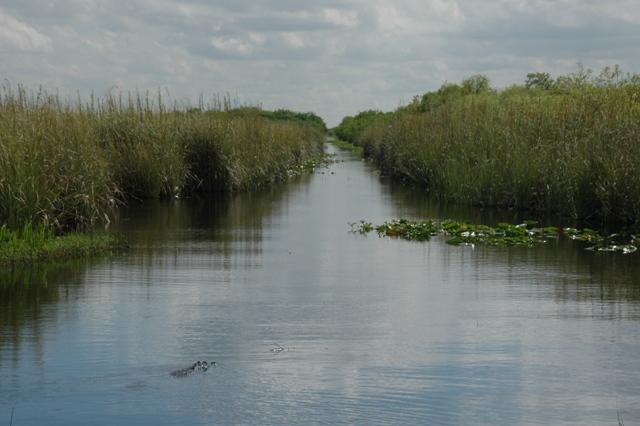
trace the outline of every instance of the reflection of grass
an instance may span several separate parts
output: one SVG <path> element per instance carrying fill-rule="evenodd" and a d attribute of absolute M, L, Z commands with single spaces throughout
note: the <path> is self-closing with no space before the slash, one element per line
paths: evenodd
<path fill-rule="evenodd" d="M 353 152 L 359 155 L 363 155 L 363 148 L 359 146 L 354 145 L 348 142 L 338 139 L 332 139 L 334 140 L 330 140 L 330 143 L 343 150 Z"/>
<path fill-rule="evenodd" d="M 19 230 L 10 230 L 5 227 L 0 228 L 0 264 L 9 264 L 26 263 L 34 261 L 46 261 L 101 254 L 124 246 L 123 240 L 112 234 L 71 233 L 61 236 L 57 236 L 49 229 L 43 226 L 37 227 L 28 224 Z"/>

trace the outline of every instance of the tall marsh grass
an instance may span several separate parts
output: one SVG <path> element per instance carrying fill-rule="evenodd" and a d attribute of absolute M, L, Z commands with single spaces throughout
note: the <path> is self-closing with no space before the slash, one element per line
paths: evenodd
<path fill-rule="evenodd" d="M 107 222 L 117 206 L 126 200 L 173 196 L 214 191 L 228 191 L 252 188 L 287 177 L 287 171 L 321 152 L 322 133 L 318 128 L 300 123 L 265 118 L 261 112 L 237 114 L 223 108 L 206 111 L 197 110 L 185 111 L 175 108 L 167 111 L 160 99 L 155 102 L 145 95 L 115 96 L 70 104 L 44 92 L 31 93 L 21 88 L 4 87 L 0 94 L 0 224 L 16 230 L 27 224 L 41 225 L 62 231 L 88 228 L 99 223 Z"/>
<path fill-rule="evenodd" d="M 620 222 L 636 225 L 640 219 L 640 85 L 635 77 L 598 83 L 595 78 L 574 82 L 558 79 L 563 86 L 533 87 L 517 86 L 501 91 L 487 89 L 472 93 L 463 91 L 457 96 L 449 98 L 438 97 L 431 93 L 395 113 L 392 118 L 374 123 L 361 133 L 356 142 L 365 148 L 365 153 L 389 173 L 417 183 L 439 198 L 462 203 L 552 212 L 591 222 Z M 452 85 L 444 85 L 448 94 Z"/>

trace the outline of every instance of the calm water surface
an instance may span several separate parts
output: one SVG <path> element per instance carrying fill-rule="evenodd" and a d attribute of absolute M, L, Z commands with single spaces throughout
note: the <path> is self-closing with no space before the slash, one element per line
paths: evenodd
<path fill-rule="evenodd" d="M 132 241 L 132 250 L 118 257 L 22 271 L 0 271 L 0 425 L 9 424 L 13 409 L 13 425 L 143 425 L 274 424 L 595 425 L 640 424 L 640 257 L 590 253 L 570 241 L 532 249 L 450 247 L 438 238 L 428 244 L 350 235 L 348 223 L 362 219 L 380 221 L 395 217 L 449 217 L 490 222 L 502 219 L 478 212 L 435 207 L 414 190 L 394 187 L 349 153 L 338 153 L 339 163 L 295 182 L 263 192 L 209 202 L 181 201 L 171 204 L 152 204 L 125 212 L 119 226 Z M 169 374 L 198 360 L 216 361 L 218 366 L 204 374 L 180 380 Z"/>

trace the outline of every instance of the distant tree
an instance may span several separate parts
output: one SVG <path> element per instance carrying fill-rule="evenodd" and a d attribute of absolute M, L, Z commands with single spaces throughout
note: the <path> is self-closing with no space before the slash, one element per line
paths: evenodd
<path fill-rule="evenodd" d="M 367 128 L 373 124 L 389 118 L 394 114 L 392 113 L 387 113 L 375 110 L 369 110 L 358 113 L 356 116 L 347 116 L 342 121 L 334 130 L 334 132 L 338 138 L 352 143 L 356 142 L 358 138 L 364 131 Z"/>
<path fill-rule="evenodd" d="M 479 94 L 485 92 L 491 91 L 490 82 L 487 76 L 481 75 L 475 75 L 465 79 L 462 83 L 462 87 L 466 95 L 467 94 Z"/>
<path fill-rule="evenodd" d="M 444 83 L 436 92 L 428 92 L 422 95 L 419 107 L 419 111 L 424 112 L 432 110 L 441 106 L 455 99 L 462 97 L 465 93 L 463 87 L 459 85 L 450 83 Z"/>

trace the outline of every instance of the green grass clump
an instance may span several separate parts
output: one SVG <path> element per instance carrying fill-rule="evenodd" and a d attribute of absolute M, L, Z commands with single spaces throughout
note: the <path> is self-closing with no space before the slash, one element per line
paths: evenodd
<path fill-rule="evenodd" d="M 28 224 L 18 230 L 11 230 L 5 227 L 0 227 L 0 265 L 7 265 L 45 261 L 61 260 L 70 258 L 92 256 L 109 252 L 124 247 L 124 241 L 114 234 L 101 234 L 71 233 L 60 236 L 55 235 L 50 229 L 42 225 L 37 227 Z"/>
<path fill-rule="evenodd" d="M 597 224 L 610 223 L 638 224 L 640 218 L 640 76 L 624 75 L 615 68 L 604 70 L 598 77 L 585 70 L 553 80 L 546 73 L 530 74 L 525 84 L 498 91 L 490 89 L 487 79 L 477 75 L 460 85 L 446 84 L 439 90 L 416 98 L 410 105 L 400 108 L 388 119 L 374 121 L 359 133 L 356 143 L 386 172 L 421 185 L 435 197 L 459 203 L 543 212 L 552 212 Z"/>
<path fill-rule="evenodd" d="M 17 94 L 5 93 L 0 102 L 0 225 L 5 224 L 11 228 L 21 228 L 25 223 L 42 224 L 61 229 L 90 226 L 105 219 L 104 215 L 112 211 L 115 201 L 116 189 L 106 157 L 96 138 L 94 126 L 84 113 L 71 112 L 49 100 L 28 100 L 24 91 Z"/>
<path fill-rule="evenodd" d="M 320 153 L 322 134 L 314 127 L 292 122 L 285 122 L 266 119 L 260 115 L 244 115 L 240 117 L 226 116 L 222 114 L 206 114 L 202 119 L 183 122 L 181 138 L 185 153 L 185 161 L 187 170 L 184 193 L 203 193 L 217 191 L 235 191 L 255 188 L 286 179 L 289 175 L 289 171 L 303 165 L 309 160 L 317 158 Z"/>

